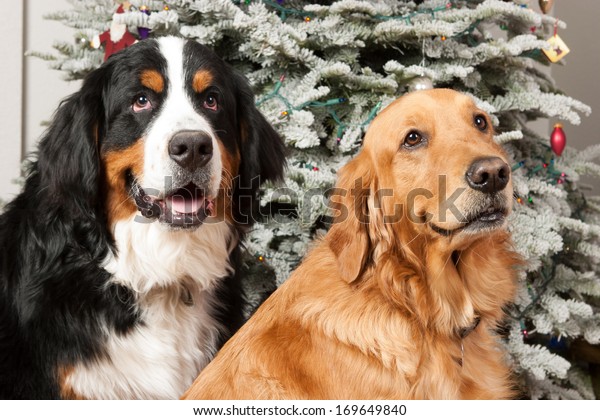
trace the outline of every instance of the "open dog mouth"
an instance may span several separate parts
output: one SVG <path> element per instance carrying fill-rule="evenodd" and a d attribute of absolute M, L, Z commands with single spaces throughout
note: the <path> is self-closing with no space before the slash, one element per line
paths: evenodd
<path fill-rule="evenodd" d="M 203 223 L 206 218 L 214 215 L 214 200 L 206 197 L 203 189 L 192 183 L 168 193 L 163 198 L 159 198 L 145 191 L 133 180 L 131 187 L 132 194 L 138 209 L 145 218 L 152 219 L 157 219 L 161 223 L 167 224 L 179 228 L 189 228 L 198 226 Z"/>
<path fill-rule="evenodd" d="M 429 224 L 433 230 L 443 236 L 448 236 L 460 232 L 466 232 L 473 233 L 486 230 L 489 231 L 498 228 L 502 226 L 508 214 L 508 210 L 507 207 L 499 205 L 490 205 L 482 211 L 470 215 L 460 227 L 448 230 L 439 227 L 432 223 Z"/>

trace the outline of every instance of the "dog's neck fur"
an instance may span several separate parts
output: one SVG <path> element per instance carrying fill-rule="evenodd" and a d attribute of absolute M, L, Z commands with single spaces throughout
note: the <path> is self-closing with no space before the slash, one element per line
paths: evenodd
<path fill-rule="evenodd" d="M 426 263 L 418 281 L 425 287 L 412 288 L 415 295 L 425 293 L 424 299 L 428 301 L 426 313 L 418 314 L 428 328 L 432 328 L 441 334 L 451 335 L 472 325 L 475 319 L 480 316 L 494 324 L 502 318 L 504 305 L 508 303 L 514 294 L 514 274 L 512 267 L 520 260 L 508 244 L 508 233 L 501 231 L 480 238 L 465 247 L 457 248 L 449 247 L 443 238 L 431 242 L 427 248 L 427 255 L 420 256 Z M 452 254 L 458 251 L 458 255 Z"/>
<path fill-rule="evenodd" d="M 116 223 L 113 230 L 116 246 L 116 252 L 110 255 L 104 265 L 107 270 L 115 275 L 114 281 L 128 287 L 138 294 L 145 294 L 154 289 L 177 285 L 182 279 L 191 278 L 200 290 L 212 290 L 220 279 L 230 274 L 232 269 L 229 263 L 229 254 L 238 241 L 235 232 L 227 222 L 207 220 L 207 222 L 194 231 L 171 231 L 155 221 L 139 221 L 135 215 L 129 219 Z M 215 264 L 215 260 L 223 263 Z M 206 251 L 196 252 L 200 249 Z"/>
<path fill-rule="evenodd" d="M 512 249 L 508 232 L 501 230 L 492 232 L 474 239 L 446 237 L 424 238 L 425 234 L 419 234 L 407 223 L 403 225 L 387 227 L 395 232 L 371 231 L 370 236 L 374 239 L 371 266 L 364 274 L 363 279 L 377 279 L 381 293 L 390 299 L 392 304 L 404 310 L 419 322 L 421 328 L 431 330 L 443 335 L 452 336 L 462 329 L 470 327 L 478 316 L 495 323 L 503 316 L 503 307 L 514 295 L 514 276 L 513 267 L 520 262 L 520 258 Z"/>
<path fill-rule="evenodd" d="M 218 304 L 216 293 L 219 281 L 231 273 L 229 254 L 236 243 L 235 232 L 226 222 L 208 223 L 193 231 L 169 231 L 157 223 L 141 223 L 134 217 L 118 222 L 114 228 L 116 251 L 111 252 L 104 263 L 104 268 L 113 275 L 112 281 L 130 288 L 138 297 L 135 310 L 140 314 L 140 323 L 123 335 L 106 334 L 106 354 L 90 363 L 70 367 L 69 374 L 64 377 L 66 388 L 75 395 L 87 398 L 107 399 L 152 398 L 178 398 L 192 381 L 196 375 L 211 359 L 216 351 L 218 339 L 223 327 L 211 313 Z"/>
<path fill-rule="evenodd" d="M 430 245 L 423 281 L 429 290 L 431 311 L 427 314 L 420 314 L 426 316 L 428 327 L 447 334 L 452 334 L 456 331 L 471 325 L 475 316 L 475 309 L 469 292 L 465 285 L 467 279 L 463 279 L 457 265 L 452 262 L 451 253 L 437 251 L 436 245 Z"/>

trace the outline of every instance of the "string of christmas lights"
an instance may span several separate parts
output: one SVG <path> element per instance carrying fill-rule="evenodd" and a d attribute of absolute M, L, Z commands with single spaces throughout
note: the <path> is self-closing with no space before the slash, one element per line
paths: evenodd
<path fill-rule="evenodd" d="M 426 9 L 410 13 L 410 14 L 399 16 L 395 16 L 375 15 L 374 18 L 381 20 L 403 20 L 407 23 L 410 24 L 414 23 L 410 20 L 413 18 L 420 15 L 431 15 L 432 18 L 435 18 L 436 13 L 448 10 L 455 8 L 455 0 L 449 0 L 445 5 L 429 9 Z"/>
<path fill-rule="evenodd" d="M 269 100 L 276 99 L 282 102 L 285 106 L 285 110 L 281 111 L 280 118 L 285 118 L 294 112 L 310 107 L 324 107 L 337 125 L 337 143 L 339 144 L 345 130 L 351 127 L 358 127 L 362 129 L 370 124 L 380 110 L 382 103 L 378 102 L 370 111 L 366 119 L 359 123 L 352 124 L 343 122 L 334 107 L 347 102 L 347 98 L 335 98 L 324 101 L 308 101 L 295 106 L 285 96 L 279 93 L 285 79 L 285 75 L 282 75 L 276 83 L 272 91 L 254 103 L 258 107 Z"/>
<path fill-rule="evenodd" d="M 561 171 L 556 170 L 554 166 L 555 162 L 554 157 L 547 161 L 547 158 L 539 157 L 534 160 L 543 163 L 538 163 L 531 167 L 527 167 L 527 161 L 523 160 L 519 162 L 514 164 L 511 169 L 513 172 L 521 168 L 527 169 L 526 177 L 531 178 L 535 174 L 545 169 L 546 171 L 546 179 L 553 185 L 562 184 L 568 180 L 566 173 Z"/>
<path fill-rule="evenodd" d="M 314 14 L 298 9 L 288 8 L 281 5 L 285 2 L 282 0 L 277 0 L 276 2 L 267 0 L 262 0 L 263 3 L 273 8 L 274 8 L 280 12 L 279 18 L 283 21 L 285 21 L 289 15 L 293 15 L 302 17 L 305 21 L 309 22 L 314 16 Z M 246 4 L 250 3 L 249 0 Z"/>
<path fill-rule="evenodd" d="M 525 318 L 529 311 L 533 309 L 539 302 L 548 286 L 553 280 L 555 276 L 555 266 L 557 262 L 553 260 L 554 264 L 545 264 L 539 273 L 542 282 L 535 290 L 531 282 L 527 282 L 527 290 L 532 301 L 524 308 L 518 312 L 514 312 L 516 309 L 516 305 L 512 305 L 508 315 L 513 319 L 519 322 L 522 334 L 525 338 L 529 338 L 529 335 L 535 332 L 535 330 L 528 330 L 525 322 Z M 556 260 L 553 256 L 551 259 Z"/>
<path fill-rule="evenodd" d="M 412 24 L 412 19 L 418 16 L 425 15 L 431 15 L 432 18 L 435 18 L 436 13 L 456 8 L 456 0 L 448 0 L 445 5 L 432 8 L 428 8 L 416 11 L 408 14 L 400 15 L 373 15 L 372 18 L 379 20 L 403 20 L 407 23 Z M 272 0 L 260 0 L 260 2 L 279 11 L 281 20 L 285 21 L 288 16 L 300 16 L 305 20 L 309 21 L 315 17 L 315 14 L 304 10 L 291 7 L 284 6 L 284 0 L 270 1 Z M 253 2 L 250 0 L 233 0 L 234 4 L 239 5 L 243 4 L 248 5 Z"/>

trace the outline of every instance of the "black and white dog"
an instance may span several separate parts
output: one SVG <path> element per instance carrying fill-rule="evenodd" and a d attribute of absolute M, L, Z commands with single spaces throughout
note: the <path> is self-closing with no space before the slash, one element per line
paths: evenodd
<path fill-rule="evenodd" d="M 23 192 L 8 205 L 0 218 L 0 399 L 25 398 L 163 399 L 180 397 L 225 340 L 242 324 L 242 297 L 238 268 L 241 241 L 258 206 L 258 188 L 263 181 L 280 179 L 284 168 L 284 145 L 277 134 L 256 108 L 249 84 L 206 47 L 173 36 L 138 43 L 111 57 L 103 66 L 89 74 L 79 91 L 64 101 L 39 146 L 37 162 L 32 163 Z"/>

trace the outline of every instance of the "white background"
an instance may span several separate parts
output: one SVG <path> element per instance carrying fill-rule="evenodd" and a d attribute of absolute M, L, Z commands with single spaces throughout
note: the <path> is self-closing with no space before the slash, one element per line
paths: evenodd
<path fill-rule="evenodd" d="M 70 4 L 65 0 L 1 0 L 0 35 L 4 41 L 0 45 L 0 198 L 9 200 L 19 189 L 12 182 L 20 173 L 20 160 L 33 150 L 44 129 L 41 123 L 50 119 L 61 99 L 79 88 L 80 82 L 64 82 L 62 72 L 49 69 L 47 62 L 33 57 L 25 57 L 24 53 L 29 50 L 53 53 L 52 44 L 55 40 L 74 41 L 72 30 L 61 23 L 44 19 L 43 15 L 53 11 L 71 9 Z M 598 26 L 600 19 L 600 0 L 555 0 L 553 14 L 568 23 L 568 29 L 558 32 L 572 51 L 560 65 L 552 65 L 550 69 L 558 87 L 568 95 L 587 103 L 598 114 L 584 119 L 582 125 L 575 127 L 565 124 L 568 145 L 579 148 L 600 142 L 600 30 Z M 550 132 L 551 123 L 544 122 L 534 125 L 540 133 Z M 529 6 L 539 11 L 538 0 L 529 0 Z"/>

